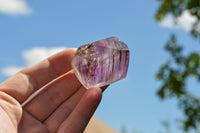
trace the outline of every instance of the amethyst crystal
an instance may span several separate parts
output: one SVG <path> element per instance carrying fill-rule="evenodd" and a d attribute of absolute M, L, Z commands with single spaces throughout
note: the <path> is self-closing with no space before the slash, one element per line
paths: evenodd
<path fill-rule="evenodd" d="M 115 37 L 111 37 L 106 39 L 98 41 L 79 47 L 72 61 L 72 66 L 75 72 L 75 74 L 79 80 L 85 88 L 96 87 L 101 87 L 122 79 L 126 77 L 129 63 L 129 50 L 126 44 L 119 40 L 119 39 Z"/>

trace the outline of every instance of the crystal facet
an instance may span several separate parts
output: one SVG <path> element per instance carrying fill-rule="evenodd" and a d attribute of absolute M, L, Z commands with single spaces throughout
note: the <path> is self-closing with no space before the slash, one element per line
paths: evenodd
<path fill-rule="evenodd" d="M 112 83 L 125 78 L 126 77 L 129 63 L 129 50 L 126 44 L 119 40 L 119 39 L 115 37 L 112 37 L 98 41 L 79 47 L 72 61 L 72 66 L 75 72 L 75 74 L 79 80 L 85 88 L 96 87 L 101 87 Z"/>

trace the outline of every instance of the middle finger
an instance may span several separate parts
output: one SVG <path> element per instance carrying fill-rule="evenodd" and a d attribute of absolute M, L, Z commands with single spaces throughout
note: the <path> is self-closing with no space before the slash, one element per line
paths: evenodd
<path fill-rule="evenodd" d="M 75 75 L 73 71 L 70 71 L 54 81 L 45 87 L 44 88 L 40 93 L 24 106 L 23 108 L 27 111 L 37 119 L 41 121 L 43 121 L 49 117 L 56 109 L 59 106 L 67 99 L 73 95 L 81 86 L 80 82 L 78 80 Z"/>

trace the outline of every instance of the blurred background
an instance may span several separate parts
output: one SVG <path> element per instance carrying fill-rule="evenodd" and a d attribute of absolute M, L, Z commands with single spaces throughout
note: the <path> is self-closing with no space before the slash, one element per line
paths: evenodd
<path fill-rule="evenodd" d="M 77 47 L 92 42 L 112 36 L 115 36 L 127 44 L 130 50 L 130 64 L 127 78 L 111 85 L 104 93 L 102 101 L 94 116 L 110 127 L 119 132 L 126 133 L 180 133 L 184 132 L 195 133 L 200 133 L 200 89 L 199 85 L 200 79 L 200 68 L 199 64 L 200 58 L 199 54 L 200 47 L 199 43 L 200 31 L 200 0 L 100 0 L 102 1 L 88 0 L 79 1 L 73 0 L 67 0 L 51 1 L 47 0 L 39 1 L 13 0 L 0 0 L 0 82 L 2 82 L 23 68 L 32 65 L 57 52 L 66 48 Z"/>

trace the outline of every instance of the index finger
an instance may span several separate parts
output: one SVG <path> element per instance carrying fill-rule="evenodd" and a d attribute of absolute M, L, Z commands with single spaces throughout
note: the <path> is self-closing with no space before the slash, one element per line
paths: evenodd
<path fill-rule="evenodd" d="M 0 85 L 0 91 L 2 91 L 8 94 L 16 99 L 19 103 L 23 103 L 29 96 L 37 90 L 45 85 L 54 79 L 67 72 L 72 69 L 71 66 L 71 62 L 76 51 L 76 49 L 75 48 L 71 48 L 62 51 L 38 63 L 32 66 L 26 68 L 22 70 L 12 77 L 1 84 Z"/>

